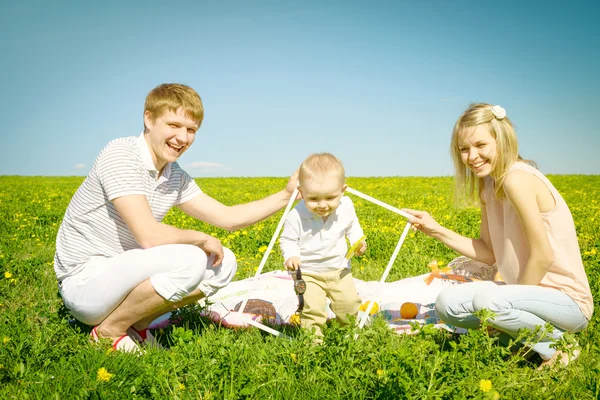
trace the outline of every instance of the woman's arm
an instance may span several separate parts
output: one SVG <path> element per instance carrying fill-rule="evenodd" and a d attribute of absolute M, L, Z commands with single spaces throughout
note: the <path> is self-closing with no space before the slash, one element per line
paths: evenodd
<path fill-rule="evenodd" d="M 403 209 L 414 217 L 409 221 L 412 223 L 413 229 L 418 230 L 433 238 L 437 239 L 450 248 L 463 255 L 472 259 L 491 265 L 495 263 L 495 257 L 490 244 L 488 227 L 487 226 L 487 218 L 485 215 L 485 210 L 482 206 L 482 222 L 481 226 L 482 238 L 478 239 L 468 238 L 442 226 L 430 216 L 427 212 L 423 211 Z"/>
<path fill-rule="evenodd" d="M 516 170 L 509 173 L 505 179 L 503 184 L 506 197 L 513 207 L 519 220 L 530 251 L 530 256 L 517 281 L 517 284 L 538 285 L 549 269 L 554 261 L 552 249 L 543 222 L 538 204 L 538 200 L 541 190 L 548 190 L 545 186 L 539 185 L 539 178 L 523 170 Z"/>

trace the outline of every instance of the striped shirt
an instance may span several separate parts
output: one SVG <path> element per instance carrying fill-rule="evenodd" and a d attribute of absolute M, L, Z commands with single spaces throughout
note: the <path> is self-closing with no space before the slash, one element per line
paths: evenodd
<path fill-rule="evenodd" d="M 90 172 L 73 197 L 69 204 L 57 235 L 54 267 L 58 280 L 75 275 L 91 257 L 111 257 L 129 250 L 141 248 L 111 201 L 117 198 L 129 195 L 145 195 L 156 221 L 161 222 L 168 211 L 175 205 L 183 204 L 202 192 L 193 179 L 175 163 L 167 163 L 160 175 L 154 164 L 143 133 L 138 137 L 129 137 L 112 140 L 98 155 Z"/>

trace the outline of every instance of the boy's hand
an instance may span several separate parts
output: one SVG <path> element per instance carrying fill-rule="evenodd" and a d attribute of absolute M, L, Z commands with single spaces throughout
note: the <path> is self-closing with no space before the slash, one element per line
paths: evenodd
<path fill-rule="evenodd" d="M 291 271 L 295 271 L 296 270 L 300 267 L 301 263 L 301 259 L 297 256 L 294 256 L 287 259 L 284 264 L 287 270 Z"/>
<path fill-rule="evenodd" d="M 356 250 L 355 255 L 357 256 L 361 256 L 365 253 L 367 248 L 367 244 L 366 241 L 363 241 L 359 249 Z"/>

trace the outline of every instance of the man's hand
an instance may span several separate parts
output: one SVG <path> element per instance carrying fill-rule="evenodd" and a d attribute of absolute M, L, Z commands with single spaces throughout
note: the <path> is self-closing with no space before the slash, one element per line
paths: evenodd
<path fill-rule="evenodd" d="M 294 190 L 298 187 L 299 183 L 298 177 L 299 173 L 299 169 L 298 169 L 291 175 L 286 186 L 286 191 L 291 195 L 293 194 Z M 300 194 L 299 192 L 295 200 L 297 200 L 301 198 Z"/>
<path fill-rule="evenodd" d="M 300 257 L 296 256 L 292 256 L 286 260 L 284 264 L 287 270 L 291 271 L 295 271 L 296 270 L 300 267 L 301 263 L 301 261 Z"/>
<path fill-rule="evenodd" d="M 198 247 L 205 251 L 208 257 L 212 254 L 216 255 L 212 267 L 219 265 L 222 262 L 224 257 L 224 253 L 222 245 L 220 241 L 216 238 L 210 235 L 206 234 L 205 237 Z"/>

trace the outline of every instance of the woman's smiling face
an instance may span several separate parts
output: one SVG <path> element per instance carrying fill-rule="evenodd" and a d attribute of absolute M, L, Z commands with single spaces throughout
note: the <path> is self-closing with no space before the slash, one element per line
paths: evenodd
<path fill-rule="evenodd" d="M 482 124 L 475 127 L 472 131 L 461 134 L 458 139 L 458 148 L 460 152 L 462 161 L 477 177 L 482 178 L 491 174 L 496 156 L 496 152 L 497 146 L 495 138 L 491 134 L 487 124 Z"/>

